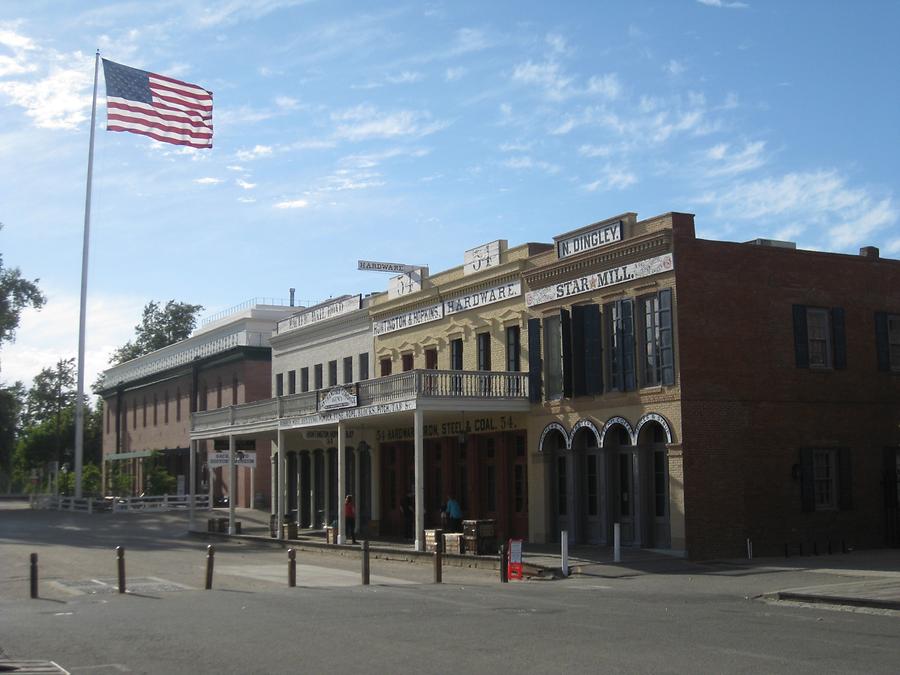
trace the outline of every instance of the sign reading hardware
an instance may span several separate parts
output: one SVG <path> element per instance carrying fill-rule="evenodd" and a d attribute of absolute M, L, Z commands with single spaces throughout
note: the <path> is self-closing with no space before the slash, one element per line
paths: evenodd
<path fill-rule="evenodd" d="M 423 324 L 443 318 L 443 304 L 436 304 L 407 312 L 374 322 L 373 327 L 374 335 L 379 336 L 388 333 Z"/>
<path fill-rule="evenodd" d="M 235 451 L 234 456 L 234 465 L 239 466 L 256 467 L 256 451 Z M 229 451 L 210 451 L 208 454 L 207 464 L 210 466 L 225 466 L 229 465 Z"/>
<path fill-rule="evenodd" d="M 358 270 L 365 271 L 374 271 L 394 273 L 403 273 L 410 272 L 417 269 L 422 266 L 397 263 L 362 260 L 358 260 Z"/>
<path fill-rule="evenodd" d="M 589 230 L 572 235 L 563 235 L 554 238 L 557 248 L 558 258 L 562 259 L 589 250 L 598 248 L 622 240 L 622 220 L 589 229 Z"/>
<path fill-rule="evenodd" d="M 468 275 L 482 271 L 496 266 L 500 264 L 501 250 L 505 249 L 507 244 L 506 240 L 497 240 L 465 251 L 464 256 L 464 267 L 463 271 L 464 275 Z"/>
<path fill-rule="evenodd" d="M 526 293 L 526 305 L 530 307 L 624 283 L 632 280 L 653 275 L 673 269 L 673 257 L 670 252 L 656 257 L 608 269 L 600 272 L 531 291 Z"/>
<path fill-rule="evenodd" d="M 354 392 L 354 387 L 350 386 L 338 386 L 327 390 L 319 392 L 319 403 L 318 410 L 323 411 L 357 406 L 357 396 Z"/>
<path fill-rule="evenodd" d="M 283 320 L 278 323 L 278 333 L 285 331 L 304 327 L 325 320 L 346 314 L 359 309 L 361 305 L 361 295 L 344 296 L 333 301 L 321 304 Z"/>
<path fill-rule="evenodd" d="M 445 315 L 450 315 L 494 303 L 521 296 L 521 284 L 518 279 L 510 282 L 478 291 L 469 293 L 462 296 L 446 300 L 443 304 Z"/>

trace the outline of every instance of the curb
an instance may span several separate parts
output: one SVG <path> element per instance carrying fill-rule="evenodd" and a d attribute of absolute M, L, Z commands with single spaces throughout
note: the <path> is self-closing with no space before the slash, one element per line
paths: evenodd
<path fill-rule="evenodd" d="M 834 595 L 810 594 L 799 592 L 784 591 L 766 594 L 761 597 L 769 599 L 817 604 L 825 604 L 900 611 L 900 601 L 865 598 L 858 598 Z"/>

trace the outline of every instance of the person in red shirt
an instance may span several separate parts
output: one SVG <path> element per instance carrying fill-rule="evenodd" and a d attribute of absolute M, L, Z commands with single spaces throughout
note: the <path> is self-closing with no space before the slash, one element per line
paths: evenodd
<path fill-rule="evenodd" d="M 344 505 L 344 513 L 347 532 L 351 535 L 353 544 L 357 544 L 355 533 L 355 515 L 356 517 L 355 507 L 352 495 L 348 494 L 345 498 Z"/>

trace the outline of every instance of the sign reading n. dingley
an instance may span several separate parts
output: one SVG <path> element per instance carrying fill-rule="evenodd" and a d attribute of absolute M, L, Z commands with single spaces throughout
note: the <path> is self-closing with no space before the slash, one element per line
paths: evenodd
<path fill-rule="evenodd" d="M 531 307 L 548 302 L 581 294 L 620 284 L 635 279 L 649 276 L 673 269 L 673 257 L 670 252 L 656 257 L 608 269 L 600 272 L 531 291 L 526 293 L 526 306 Z"/>
<path fill-rule="evenodd" d="M 433 321 L 443 318 L 443 304 L 439 303 L 393 316 L 373 323 L 373 327 L 374 335 L 378 336 Z"/>
<path fill-rule="evenodd" d="M 443 301 L 444 314 L 449 315 L 486 305 L 521 296 L 521 285 L 519 279 L 510 282 L 478 291 L 469 293 L 462 296 Z"/>
<path fill-rule="evenodd" d="M 360 309 L 361 305 L 361 294 L 353 296 L 344 296 L 333 301 L 321 304 L 278 322 L 278 333 L 285 331 L 303 327 Z"/>
<path fill-rule="evenodd" d="M 622 240 L 623 221 L 618 221 L 606 224 L 572 235 L 562 235 L 554 238 L 557 248 L 557 254 L 560 259 Z"/>

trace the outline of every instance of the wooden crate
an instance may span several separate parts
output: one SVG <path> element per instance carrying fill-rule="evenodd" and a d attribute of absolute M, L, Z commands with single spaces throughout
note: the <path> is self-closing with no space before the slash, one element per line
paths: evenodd
<path fill-rule="evenodd" d="M 497 555 L 497 543 L 495 538 L 491 537 L 472 537 L 464 535 L 464 539 L 465 553 L 471 555 Z"/>
<path fill-rule="evenodd" d="M 485 538 L 496 538 L 496 521 L 491 519 L 485 519 L 481 520 L 463 520 L 463 534 L 468 537 Z"/>
<path fill-rule="evenodd" d="M 450 554 L 463 554 L 465 551 L 465 541 L 464 536 L 460 533 L 447 533 L 443 535 L 444 547 L 444 552 Z"/>
<path fill-rule="evenodd" d="M 442 541 L 442 537 L 443 531 L 439 529 L 434 529 L 432 530 L 425 530 L 425 550 L 428 552 L 436 552 L 438 543 Z"/>

